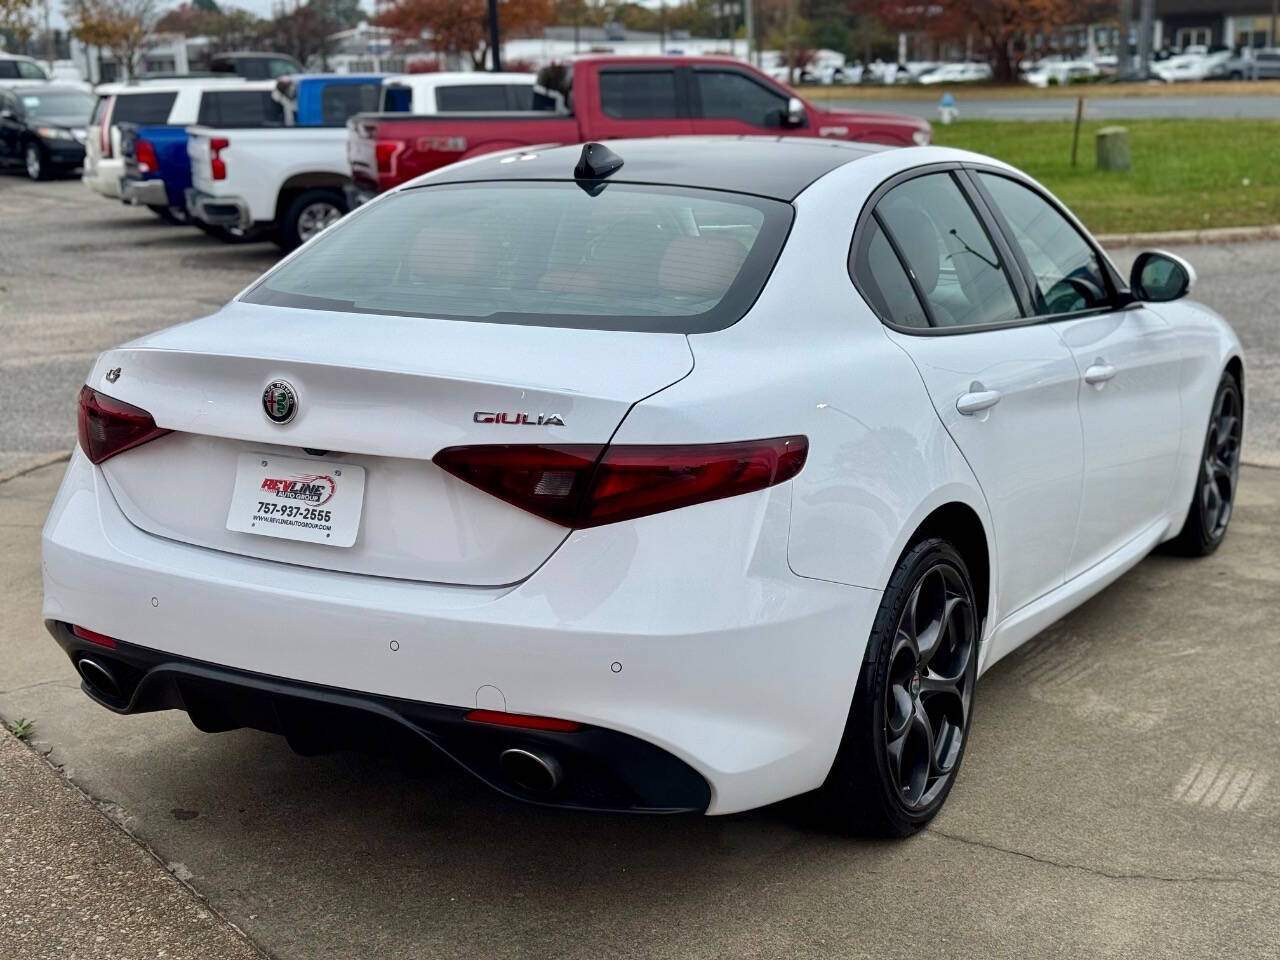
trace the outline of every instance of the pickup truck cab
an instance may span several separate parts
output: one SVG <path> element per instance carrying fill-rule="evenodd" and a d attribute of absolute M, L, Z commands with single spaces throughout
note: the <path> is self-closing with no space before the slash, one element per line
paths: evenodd
<path fill-rule="evenodd" d="M 87 187 L 107 198 L 116 199 L 120 197 L 125 164 L 121 151 L 121 123 L 151 126 L 161 125 L 181 128 L 198 120 L 204 91 L 243 88 L 246 82 L 238 77 L 218 78 L 199 77 L 118 84 L 104 84 L 95 88 L 98 98 L 87 130 L 82 180 Z M 166 208 L 153 208 L 153 212 L 164 217 Z"/>
<path fill-rule="evenodd" d="M 382 112 L 397 112 L 427 115 L 442 113 L 507 111 L 523 111 L 532 109 L 536 73 L 451 72 L 395 75 L 384 80 L 379 108 Z"/>
<path fill-rule="evenodd" d="M 929 144 L 932 130 L 926 121 L 903 115 L 857 111 L 830 111 L 816 107 L 754 67 L 732 58 L 669 56 L 634 57 L 598 56 L 579 58 L 569 65 L 548 67 L 539 74 L 531 111 L 498 113 L 476 113 L 432 116 L 391 113 L 354 117 L 349 125 L 349 150 L 352 178 L 351 201 L 361 202 L 410 179 L 450 163 L 498 150 L 545 144 L 565 144 L 621 138 L 710 134 L 818 137 L 906 146 Z"/>
<path fill-rule="evenodd" d="M 285 249 L 292 249 L 347 211 L 343 190 L 349 174 L 346 158 L 346 122 L 355 113 L 375 109 L 380 100 L 383 74 L 309 74 L 280 78 L 273 96 L 281 106 L 283 122 L 276 126 L 199 123 L 187 130 L 187 153 L 192 184 L 184 190 L 184 205 L 190 218 L 235 237 L 268 233 Z"/>

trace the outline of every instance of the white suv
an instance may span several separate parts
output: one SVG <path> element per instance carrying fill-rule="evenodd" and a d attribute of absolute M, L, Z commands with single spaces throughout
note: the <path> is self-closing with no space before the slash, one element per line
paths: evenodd
<path fill-rule="evenodd" d="M 0 85 L 12 87 L 26 85 L 46 83 L 51 82 L 47 71 L 35 60 L 29 57 L 4 53 L 0 53 Z"/>

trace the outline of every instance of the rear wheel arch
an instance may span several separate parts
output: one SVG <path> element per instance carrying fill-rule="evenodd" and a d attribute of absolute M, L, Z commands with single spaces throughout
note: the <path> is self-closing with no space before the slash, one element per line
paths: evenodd
<path fill-rule="evenodd" d="M 338 173 L 323 171 L 297 173 L 287 179 L 282 185 L 277 197 L 276 210 L 276 220 L 285 214 L 296 197 L 307 190 L 316 189 L 327 189 L 335 191 L 341 196 L 345 185 L 350 178 Z"/>
<path fill-rule="evenodd" d="M 1225 366 L 1225 372 L 1232 374 L 1239 389 L 1242 399 L 1246 396 L 1244 370 L 1242 359 L 1239 355 L 1232 355 Z"/>
<path fill-rule="evenodd" d="M 923 519 L 909 538 L 897 563 L 917 544 L 928 538 L 936 537 L 946 540 L 961 554 L 972 578 L 977 608 L 980 613 L 980 631 L 990 614 L 991 586 L 992 579 L 991 556 L 986 528 L 977 512 L 968 504 L 958 501 L 951 501 L 936 508 Z"/>

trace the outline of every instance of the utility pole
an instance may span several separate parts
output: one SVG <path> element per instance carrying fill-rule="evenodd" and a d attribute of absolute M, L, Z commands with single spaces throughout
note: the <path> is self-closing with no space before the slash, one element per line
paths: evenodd
<path fill-rule="evenodd" d="M 55 57 L 54 42 L 50 24 L 50 14 L 51 0 L 45 0 L 44 5 L 44 26 L 47 66 L 51 77 L 53 73 L 53 64 Z"/>
<path fill-rule="evenodd" d="M 488 7 L 489 35 L 492 58 L 491 63 L 493 72 L 501 72 L 500 35 L 498 19 L 498 0 L 488 0 Z"/>
<path fill-rule="evenodd" d="M 1138 71 L 1140 79 L 1145 80 L 1150 77 L 1154 28 L 1154 0 L 1140 0 L 1140 14 L 1138 43 L 1139 65 Z"/>
<path fill-rule="evenodd" d="M 754 8 L 755 0 L 743 0 L 744 6 L 744 18 L 747 46 L 747 61 L 758 65 L 758 52 L 756 40 Z"/>

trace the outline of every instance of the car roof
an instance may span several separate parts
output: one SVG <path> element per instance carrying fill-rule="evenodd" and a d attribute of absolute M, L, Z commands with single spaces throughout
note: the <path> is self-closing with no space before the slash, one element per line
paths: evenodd
<path fill-rule="evenodd" d="M 9 86 L 0 81 L 0 89 L 7 90 L 16 94 L 25 95 L 38 95 L 42 93 L 77 93 L 92 97 L 92 93 L 81 86 L 73 84 L 56 82 L 33 84 L 29 84 L 18 87 Z"/>
<path fill-rule="evenodd" d="M 239 89 L 255 89 L 254 84 L 266 84 L 268 89 L 274 86 L 274 81 L 251 81 L 239 76 L 229 75 L 177 78 L 153 81 L 147 81 L 143 78 L 136 82 L 100 84 L 94 89 L 99 95 L 157 93 L 177 92 L 195 86 L 204 89 L 219 89 L 225 87 Z"/>
<path fill-rule="evenodd" d="M 789 201 L 820 177 L 845 164 L 891 148 L 882 145 L 786 136 L 771 137 L 759 136 L 684 136 L 672 138 L 610 140 L 603 143 L 623 160 L 623 166 L 608 178 L 609 182 L 645 183 L 733 191 Z M 583 146 L 530 147 L 522 151 L 498 153 L 441 169 L 413 185 L 504 180 L 571 180 Z M 512 156 L 522 156 L 519 163 L 509 162 Z"/>

